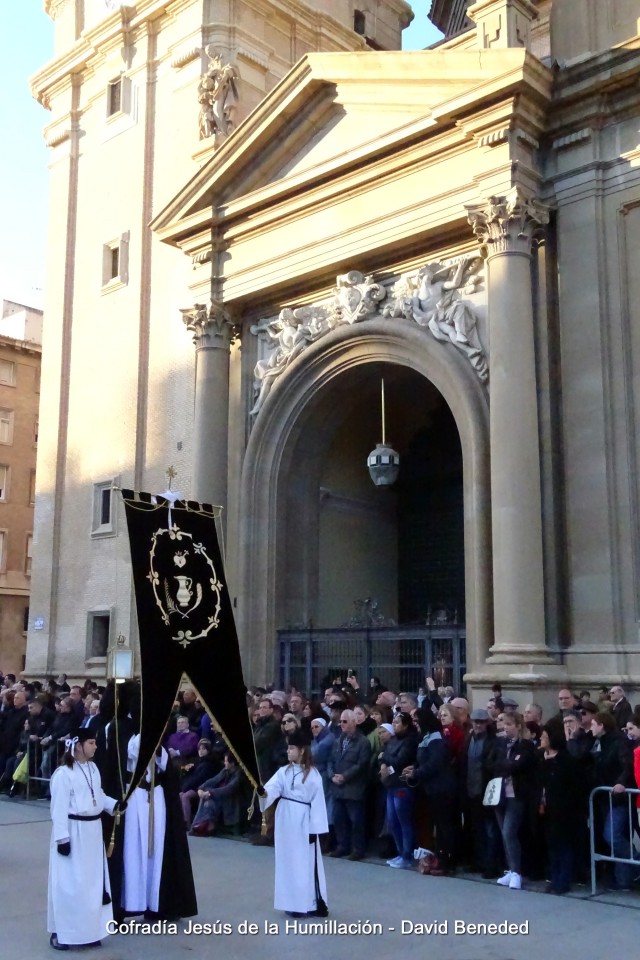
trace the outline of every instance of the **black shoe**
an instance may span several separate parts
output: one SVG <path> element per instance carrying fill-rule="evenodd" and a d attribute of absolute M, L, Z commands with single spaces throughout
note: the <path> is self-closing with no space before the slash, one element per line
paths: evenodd
<path fill-rule="evenodd" d="M 359 861 L 363 859 L 364 859 L 364 854 L 355 851 L 351 853 L 350 853 L 347 858 L 348 859 L 352 861 Z"/>
<path fill-rule="evenodd" d="M 286 915 L 295 918 L 299 918 L 309 915 L 301 912 L 289 911 L 285 911 Z"/>
<path fill-rule="evenodd" d="M 320 911 L 316 910 L 310 911 L 307 912 L 306 916 L 311 917 L 319 917 L 324 918 L 328 916 L 329 910 L 324 911 Z"/>
<path fill-rule="evenodd" d="M 53 949 L 66 951 L 70 949 L 68 945 L 59 943 L 56 933 L 52 933 L 50 937 L 50 945 Z"/>
<path fill-rule="evenodd" d="M 327 856 L 333 858 L 341 858 L 345 856 L 345 852 L 337 848 L 328 853 Z"/>

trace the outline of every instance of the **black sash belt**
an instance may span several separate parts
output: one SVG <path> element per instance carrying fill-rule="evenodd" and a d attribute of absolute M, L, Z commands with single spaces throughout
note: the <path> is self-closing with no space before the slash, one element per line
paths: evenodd
<path fill-rule="evenodd" d="M 280 799 L 287 800 L 311 807 L 311 803 L 299 800 L 291 797 L 285 796 L 283 795 Z"/>
<path fill-rule="evenodd" d="M 101 819 L 101 812 L 96 814 L 90 815 L 68 814 L 68 818 L 72 820 L 81 821 L 93 821 Z"/>

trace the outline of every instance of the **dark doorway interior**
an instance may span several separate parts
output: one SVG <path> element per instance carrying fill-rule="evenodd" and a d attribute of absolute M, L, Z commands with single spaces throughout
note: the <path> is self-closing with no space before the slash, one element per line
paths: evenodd
<path fill-rule="evenodd" d="M 398 558 L 398 610 L 400 623 L 423 623 L 443 608 L 450 618 L 456 613 L 458 622 L 464 622 L 465 610 L 464 577 L 464 526 L 462 456 L 458 431 L 449 407 L 442 401 L 431 414 L 429 423 L 416 432 L 403 456 L 401 473 L 397 482 Z"/>

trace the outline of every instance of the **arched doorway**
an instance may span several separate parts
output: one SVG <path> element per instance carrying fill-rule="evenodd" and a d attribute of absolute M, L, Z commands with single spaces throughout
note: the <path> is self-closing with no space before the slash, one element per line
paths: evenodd
<path fill-rule="evenodd" d="M 273 389 L 254 426 L 244 461 L 242 497 L 242 546 L 239 624 L 248 677 L 273 680 L 276 630 L 285 626 L 335 626 L 352 616 L 354 600 L 376 595 L 381 613 L 390 620 L 419 619 L 437 603 L 465 613 L 471 667 L 483 662 L 491 642 L 491 576 L 488 447 L 488 405 L 485 391 L 462 357 L 410 325 L 374 320 L 358 326 L 338 328 L 296 360 Z M 379 383 L 383 364 L 388 385 L 388 436 L 406 452 L 405 476 L 394 492 L 375 490 L 366 472 L 366 455 L 380 438 Z M 432 508 L 419 507 L 420 490 L 424 491 L 429 445 L 439 461 L 426 496 Z M 417 517 L 423 528 L 408 546 L 398 532 L 411 528 Z M 454 516 L 451 539 L 443 536 L 441 527 Z M 450 569 L 438 583 L 433 571 Z"/>
<path fill-rule="evenodd" d="M 460 689 L 465 663 L 464 521 L 462 453 L 458 431 L 449 407 L 432 383 L 412 369 L 398 365 L 370 363 L 347 370 L 323 388 L 316 402 L 316 413 L 299 438 L 291 460 L 296 466 L 285 479 L 291 521 L 286 524 L 286 546 L 275 608 L 279 611 L 277 683 L 317 692 L 350 667 L 361 677 L 376 675 L 391 689 L 417 689 L 424 681 L 425 667 L 430 666 L 435 677 Z M 401 457 L 400 476 L 391 489 L 376 487 L 370 479 L 365 459 L 381 436 L 380 381 L 385 376 L 387 433 Z M 297 520 L 305 516 L 303 534 Z"/>

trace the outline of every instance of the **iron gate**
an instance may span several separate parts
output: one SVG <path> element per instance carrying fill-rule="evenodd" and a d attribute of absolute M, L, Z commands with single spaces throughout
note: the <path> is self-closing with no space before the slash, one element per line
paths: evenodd
<path fill-rule="evenodd" d="M 386 687 L 395 691 L 416 691 L 424 685 L 425 674 L 431 674 L 437 686 L 452 685 L 458 695 L 464 691 L 463 677 L 466 670 L 466 633 L 464 624 L 454 622 L 411 626 L 347 627 L 332 629 L 290 629 L 278 631 L 278 654 L 277 675 L 282 690 L 294 686 L 309 695 L 322 697 L 325 688 L 338 676 L 344 681 L 348 670 L 352 669 L 364 689 L 372 676 L 377 676 Z"/>

